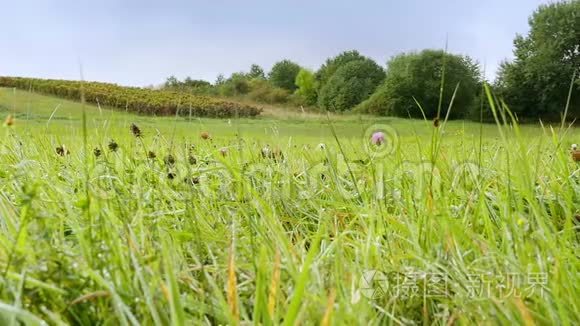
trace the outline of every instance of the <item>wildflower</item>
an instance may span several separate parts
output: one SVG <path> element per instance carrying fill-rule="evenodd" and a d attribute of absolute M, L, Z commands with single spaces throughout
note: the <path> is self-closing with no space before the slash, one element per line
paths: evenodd
<path fill-rule="evenodd" d="M 112 152 L 116 152 L 119 146 L 118 145 L 113 139 L 111 139 L 108 145 L 109 150 Z"/>
<path fill-rule="evenodd" d="M 227 148 L 223 147 L 221 149 L 220 147 L 220 151 L 219 149 L 221 155 L 225 157 L 227 154 Z"/>
<path fill-rule="evenodd" d="M 167 155 L 164 159 L 164 163 L 168 166 L 171 166 L 175 164 L 175 157 L 172 155 L 171 154 Z"/>
<path fill-rule="evenodd" d="M 149 151 L 148 154 L 148 158 L 150 159 L 154 159 L 156 158 L 156 154 L 152 151 Z"/>
<path fill-rule="evenodd" d="M 207 131 L 203 131 L 203 133 L 202 131 L 200 135 L 201 137 L 201 138 L 205 140 L 210 139 L 210 135 Z"/>
<path fill-rule="evenodd" d="M 4 124 L 5 126 L 9 127 L 13 125 L 14 123 L 14 119 L 12 115 L 10 113 L 6 118 Z"/>
<path fill-rule="evenodd" d="M 101 156 L 102 152 L 100 148 L 95 148 L 93 152 L 95 157 L 97 157 L 97 158 Z"/>
<path fill-rule="evenodd" d="M 56 153 L 61 156 L 69 155 L 71 153 L 66 149 L 65 145 L 61 145 L 57 147 L 56 148 Z"/>
<path fill-rule="evenodd" d="M 376 131 L 378 132 L 374 132 L 371 137 L 371 142 L 375 145 L 379 146 L 386 142 L 386 137 L 384 133 L 380 131 Z"/>
<path fill-rule="evenodd" d="M 141 137 L 141 131 L 139 127 L 134 123 L 132 123 L 130 129 L 133 135 L 138 138 Z"/>

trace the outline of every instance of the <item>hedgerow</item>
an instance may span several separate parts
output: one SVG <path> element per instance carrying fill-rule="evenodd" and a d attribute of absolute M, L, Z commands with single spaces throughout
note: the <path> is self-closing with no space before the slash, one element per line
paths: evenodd
<path fill-rule="evenodd" d="M 221 118 L 238 116 L 243 117 L 253 117 L 260 114 L 261 109 L 253 106 L 207 97 L 167 90 L 157 90 L 135 87 L 126 87 L 109 83 L 91 82 L 15 77 L 0 77 L 0 87 L 12 87 L 78 101 L 83 96 L 88 103 L 120 109 L 140 114 L 165 116 L 177 114 L 187 116 L 212 117 Z"/>

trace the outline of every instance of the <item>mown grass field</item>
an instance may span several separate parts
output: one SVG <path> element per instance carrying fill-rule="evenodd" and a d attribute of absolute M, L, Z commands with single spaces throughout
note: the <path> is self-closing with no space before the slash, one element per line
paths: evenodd
<path fill-rule="evenodd" d="M 432 122 L 362 116 L 329 116 L 268 110 L 258 119 L 149 118 L 5 88 L 0 90 L 0 114 L 15 116 L 14 125 L 3 127 L 0 157 L 0 323 L 108 325 L 281 324 L 394 324 L 470 325 L 475 324 L 575 325 L 580 323 L 578 239 L 580 212 L 580 171 L 570 155 L 570 144 L 580 142 L 580 133 L 573 128 L 533 125 L 484 125 L 456 120 L 434 127 Z M 378 130 L 385 131 L 387 143 L 376 147 L 369 143 L 369 135 Z M 141 129 L 139 138 L 130 129 L 132 122 Z M 211 139 L 201 139 L 202 132 L 208 132 Z"/>

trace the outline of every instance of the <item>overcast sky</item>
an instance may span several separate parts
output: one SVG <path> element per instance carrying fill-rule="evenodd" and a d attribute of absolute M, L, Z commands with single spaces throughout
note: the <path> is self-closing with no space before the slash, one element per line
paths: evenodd
<path fill-rule="evenodd" d="M 345 50 L 356 49 L 384 66 L 389 57 L 400 52 L 432 48 L 443 48 L 447 36 L 451 52 L 470 55 L 487 66 L 487 77 L 492 77 L 500 61 L 512 56 L 512 41 L 516 33 L 527 33 L 528 17 L 542 1 L 538 0 L 354 0 L 350 1 L 330 0 L 248 0 L 240 1 L 211 0 L 205 1 L 151 0 L 23 0 L 13 1 L 3 0 L 0 6 L 0 29 L 2 36 L 0 51 L 0 75 L 79 79 L 81 61 L 85 80 L 109 81 L 127 85 L 142 86 L 161 83 L 170 75 L 214 81 L 217 75 L 246 70 L 254 62 L 268 70 L 277 60 L 287 58 L 312 69 L 318 68 L 327 58 Z"/>

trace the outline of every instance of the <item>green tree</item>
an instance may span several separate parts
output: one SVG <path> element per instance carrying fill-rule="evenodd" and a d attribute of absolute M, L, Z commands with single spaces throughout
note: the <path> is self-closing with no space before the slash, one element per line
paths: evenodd
<path fill-rule="evenodd" d="M 216 81 L 213 83 L 217 86 L 219 86 L 225 83 L 226 80 L 223 74 L 220 73 L 216 78 Z"/>
<path fill-rule="evenodd" d="M 192 77 L 187 77 L 182 84 L 183 84 L 183 86 L 190 88 L 202 88 L 211 86 L 212 85 L 208 82 L 204 80 L 197 80 L 190 78 Z"/>
<path fill-rule="evenodd" d="M 575 71 L 577 78 L 580 65 L 580 1 L 563 1 L 539 6 L 529 19 L 530 31 L 526 36 L 517 35 L 514 41 L 514 55 L 515 59 L 511 62 L 505 62 L 501 65 L 496 82 L 498 93 L 504 98 L 511 110 L 520 117 L 535 119 L 540 118 L 548 120 L 556 120 L 564 110 L 570 88 L 570 84 Z M 580 79 L 576 79 L 575 83 L 572 89 L 572 100 L 569 113 L 570 118 L 580 118 Z"/>
<path fill-rule="evenodd" d="M 319 107 L 331 111 L 346 111 L 351 109 L 362 101 L 368 98 L 375 90 L 385 77 L 385 71 L 371 59 L 366 58 L 362 60 L 353 61 L 344 65 L 338 69 L 320 91 L 318 101 Z"/>
<path fill-rule="evenodd" d="M 249 80 L 246 74 L 241 72 L 236 72 L 238 73 L 233 73 L 230 77 L 219 86 L 220 90 L 220 94 L 224 96 L 235 96 L 244 95 L 250 92 L 250 87 Z"/>
<path fill-rule="evenodd" d="M 258 65 L 256 64 L 252 64 L 249 72 L 247 75 L 250 79 L 265 79 L 265 73 L 263 69 Z"/>
<path fill-rule="evenodd" d="M 355 50 L 345 51 L 336 56 L 332 58 L 327 59 L 326 61 L 315 74 L 315 79 L 317 83 L 318 90 L 325 86 L 328 81 L 337 70 L 344 65 L 353 61 L 363 60 L 367 59 L 359 53 L 359 52 Z"/>
<path fill-rule="evenodd" d="M 171 76 L 167 78 L 163 86 L 165 88 L 173 88 L 177 87 L 180 83 L 178 79 L 173 75 L 171 75 Z"/>
<path fill-rule="evenodd" d="M 306 69 L 301 69 L 296 77 L 295 84 L 299 88 L 296 90 L 296 94 L 301 97 L 304 102 L 309 105 L 312 105 L 316 103 L 317 99 L 316 84 L 314 74 L 310 70 Z"/>
<path fill-rule="evenodd" d="M 445 115 L 456 87 L 458 87 L 449 118 L 458 118 L 467 116 L 474 104 L 475 97 L 479 90 L 481 75 L 479 67 L 470 57 L 448 54 L 441 50 L 425 50 L 419 53 L 403 53 L 392 58 L 388 63 L 385 81 L 369 99 L 359 105 L 355 110 L 377 114 L 420 118 L 424 116 L 415 100 L 420 104 L 427 118 L 433 118 L 437 116 L 440 97 L 440 90 L 443 71 L 446 77 L 443 86 L 442 108 L 441 117 Z"/>
<path fill-rule="evenodd" d="M 272 68 L 269 74 L 269 80 L 274 86 L 288 90 L 292 92 L 296 90 L 297 86 L 295 84 L 296 77 L 301 69 L 299 65 L 289 60 L 283 60 L 276 63 Z"/>

